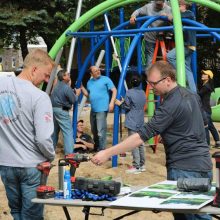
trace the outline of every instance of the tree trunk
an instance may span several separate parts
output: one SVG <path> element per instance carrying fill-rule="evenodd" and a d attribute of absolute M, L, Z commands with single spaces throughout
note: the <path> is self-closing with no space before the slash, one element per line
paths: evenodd
<path fill-rule="evenodd" d="M 24 59 L 28 53 L 27 43 L 28 44 L 26 37 L 26 29 L 24 28 L 20 28 L 20 45 L 23 59 L 24 61 Z"/>

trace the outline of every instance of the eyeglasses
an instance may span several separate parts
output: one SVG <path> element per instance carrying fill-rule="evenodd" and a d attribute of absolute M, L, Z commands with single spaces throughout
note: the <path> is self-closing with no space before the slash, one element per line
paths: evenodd
<path fill-rule="evenodd" d="M 150 81 L 146 80 L 146 82 L 150 84 L 151 86 L 155 86 L 162 81 L 168 77 L 165 77 L 155 82 Z"/>

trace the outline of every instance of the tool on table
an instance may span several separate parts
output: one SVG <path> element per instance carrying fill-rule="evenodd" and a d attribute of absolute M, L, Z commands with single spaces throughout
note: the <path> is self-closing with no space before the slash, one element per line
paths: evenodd
<path fill-rule="evenodd" d="M 55 192 L 55 188 L 51 186 L 46 186 L 47 178 L 51 169 L 54 165 L 53 165 L 49 162 L 43 162 L 37 165 L 37 169 L 41 171 L 41 175 L 40 186 L 38 186 L 36 190 L 37 192 L 37 198 L 45 199 L 54 197 Z"/>
<path fill-rule="evenodd" d="M 178 178 L 177 185 L 177 187 L 179 191 L 190 192 L 206 192 L 210 191 L 211 187 L 211 180 L 208 178 L 198 178 L 193 177 L 189 178 Z"/>
<path fill-rule="evenodd" d="M 216 193 L 214 198 L 213 203 L 212 205 L 216 207 L 220 207 L 220 152 L 215 152 L 212 156 L 214 159 L 215 157 L 216 165 Z"/>
<path fill-rule="evenodd" d="M 99 195 L 103 195 L 103 194 L 111 196 L 115 196 L 120 193 L 121 183 L 113 180 L 107 180 L 109 181 L 103 180 L 92 179 L 81 177 L 77 177 L 74 185 L 74 189 L 82 190 Z"/>
<path fill-rule="evenodd" d="M 86 162 L 90 160 L 90 157 L 87 155 L 75 153 L 76 154 L 72 153 L 74 154 L 70 154 L 66 155 L 64 159 L 60 159 L 58 163 L 59 171 L 59 190 L 63 190 L 64 175 L 65 171 L 65 167 L 70 164 L 70 168 L 71 182 L 74 183 L 75 181 L 75 176 L 76 168 L 78 168 L 80 163 L 82 162 Z"/>

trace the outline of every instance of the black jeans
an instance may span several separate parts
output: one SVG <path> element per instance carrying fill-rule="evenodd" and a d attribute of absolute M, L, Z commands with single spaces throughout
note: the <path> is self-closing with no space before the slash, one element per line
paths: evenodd
<path fill-rule="evenodd" d="M 218 132 L 213 123 L 211 117 L 211 113 L 205 112 L 207 118 L 208 124 L 208 128 L 206 128 L 206 137 L 208 145 L 210 145 L 210 140 L 209 131 L 210 131 L 212 135 L 214 140 L 215 140 L 215 142 L 220 140 L 219 137 L 219 136 Z"/>

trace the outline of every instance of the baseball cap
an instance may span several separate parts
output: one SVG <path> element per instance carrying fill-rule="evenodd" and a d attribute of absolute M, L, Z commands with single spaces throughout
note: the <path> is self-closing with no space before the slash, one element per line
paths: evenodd
<path fill-rule="evenodd" d="M 207 75 L 212 79 L 213 79 L 213 75 L 214 75 L 212 71 L 210 70 L 202 70 L 202 72 L 201 70 L 202 74 L 206 74 Z"/>

